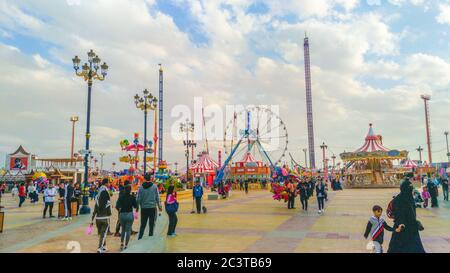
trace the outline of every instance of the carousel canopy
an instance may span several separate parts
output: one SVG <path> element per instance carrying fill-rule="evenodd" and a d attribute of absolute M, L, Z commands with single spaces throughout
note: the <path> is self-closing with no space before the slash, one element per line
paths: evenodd
<path fill-rule="evenodd" d="M 202 173 L 200 174 L 207 173 L 215 173 L 216 169 L 219 168 L 219 164 L 211 158 L 208 152 L 202 152 L 197 162 L 191 165 L 190 170 L 191 170 L 196 173 Z"/>
<path fill-rule="evenodd" d="M 416 168 L 418 165 L 413 161 L 409 159 L 408 159 L 400 166 L 407 168 Z"/>
<path fill-rule="evenodd" d="M 358 149 L 354 152 L 340 154 L 341 159 L 345 161 L 356 161 L 368 159 L 386 159 L 390 160 L 397 159 L 403 159 L 408 156 L 408 152 L 406 151 L 391 150 L 383 146 L 382 139 L 382 135 L 376 135 L 373 130 L 372 125 L 373 124 L 369 124 L 370 128 L 368 133 L 365 139 L 365 143 Z"/>
<path fill-rule="evenodd" d="M 367 136 L 366 136 L 364 145 L 355 151 L 356 153 L 361 152 L 372 152 L 381 151 L 385 152 L 390 150 L 382 145 L 382 136 L 380 135 L 375 135 L 372 126 L 372 124 L 369 124 L 370 127 Z"/>

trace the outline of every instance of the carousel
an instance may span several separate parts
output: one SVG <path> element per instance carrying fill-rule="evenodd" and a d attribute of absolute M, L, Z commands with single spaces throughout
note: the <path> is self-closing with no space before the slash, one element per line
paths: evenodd
<path fill-rule="evenodd" d="M 371 123 L 370 126 L 369 131 L 365 139 L 365 143 L 358 149 L 354 152 L 346 152 L 339 154 L 345 165 L 344 174 L 346 187 L 351 188 L 375 188 L 398 187 L 404 175 L 404 171 L 394 167 L 394 160 L 402 160 L 408 158 L 408 152 L 406 151 L 391 150 L 383 146 L 382 135 L 375 135 Z"/>

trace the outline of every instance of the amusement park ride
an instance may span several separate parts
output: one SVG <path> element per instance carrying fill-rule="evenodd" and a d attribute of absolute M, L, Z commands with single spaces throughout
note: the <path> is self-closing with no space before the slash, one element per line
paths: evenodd
<path fill-rule="evenodd" d="M 346 165 L 345 167 L 346 187 L 351 188 L 398 187 L 405 172 L 393 166 L 393 161 L 398 160 L 405 159 L 409 156 L 407 151 L 391 150 L 383 146 L 382 137 L 381 135 L 375 135 L 371 123 L 369 126 L 369 131 L 365 139 L 365 144 L 354 152 L 341 153 L 340 156 Z"/>
<path fill-rule="evenodd" d="M 228 124 L 225 130 L 223 151 L 227 157 L 223 164 L 217 172 L 214 182 L 215 186 L 225 179 L 233 178 L 242 179 L 269 179 L 270 171 L 275 172 L 285 156 L 287 150 L 288 140 L 288 134 L 285 124 L 280 117 L 268 108 L 258 107 L 250 107 L 245 110 L 234 114 L 234 118 Z M 245 129 L 240 131 L 240 137 L 238 141 L 236 138 L 238 121 L 246 118 Z M 234 162 L 237 158 L 242 160 Z M 259 160 L 254 157 L 259 156 Z"/>

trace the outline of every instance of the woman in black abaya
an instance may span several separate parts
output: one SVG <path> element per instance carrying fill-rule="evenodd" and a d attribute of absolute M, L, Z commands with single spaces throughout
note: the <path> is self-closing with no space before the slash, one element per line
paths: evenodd
<path fill-rule="evenodd" d="M 401 193 L 395 197 L 393 201 L 394 230 L 402 224 L 405 226 L 401 232 L 394 232 L 390 241 L 388 253 L 425 253 L 419 234 L 419 228 L 422 228 L 420 223 L 416 220 L 416 209 L 413 197 L 413 187 L 408 178 L 400 186 Z"/>

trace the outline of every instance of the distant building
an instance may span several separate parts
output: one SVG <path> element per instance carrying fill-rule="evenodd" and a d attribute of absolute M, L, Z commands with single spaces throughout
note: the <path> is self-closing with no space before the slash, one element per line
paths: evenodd
<path fill-rule="evenodd" d="M 19 148 L 14 152 L 6 156 L 5 167 L 4 172 L 0 173 L 0 182 L 6 182 L 10 183 L 26 181 L 30 181 L 34 173 L 39 172 L 45 173 L 50 181 L 54 183 L 57 183 L 62 180 L 66 181 L 71 180 L 75 182 L 80 182 L 82 179 L 84 171 L 83 164 L 83 158 L 78 156 L 71 158 L 40 158 L 26 151 L 23 146 L 19 146 Z"/>

